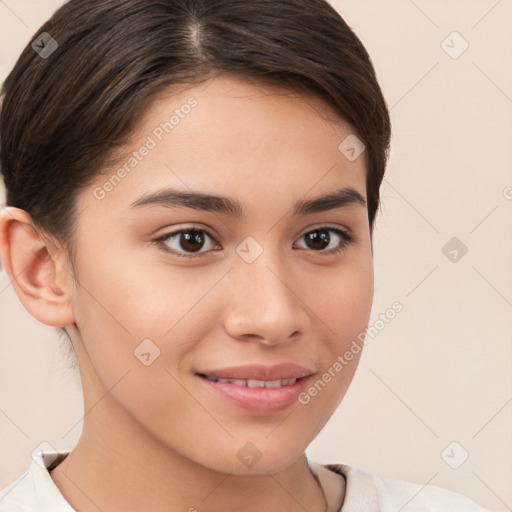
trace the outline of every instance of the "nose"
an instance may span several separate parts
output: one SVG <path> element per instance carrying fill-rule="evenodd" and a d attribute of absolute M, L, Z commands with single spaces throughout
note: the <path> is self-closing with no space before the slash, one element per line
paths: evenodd
<path fill-rule="evenodd" d="M 297 274 L 291 266 L 285 267 L 282 254 L 265 250 L 255 262 L 248 263 L 241 258 L 235 258 L 234 267 L 229 274 L 229 280 L 226 284 L 229 288 L 228 299 L 225 305 L 224 327 L 233 338 L 240 340 L 253 341 L 266 345 L 276 345 L 295 341 L 307 332 L 310 324 L 310 317 L 308 313 L 307 297 L 301 296 L 303 294 Z"/>

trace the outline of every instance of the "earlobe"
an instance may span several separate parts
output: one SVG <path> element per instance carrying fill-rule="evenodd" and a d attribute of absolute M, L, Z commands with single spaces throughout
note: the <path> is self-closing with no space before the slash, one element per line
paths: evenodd
<path fill-rule="evenodd" d="M 71 282 L 70 277 L 62 265 L 57 265 L 64 254 L 56 247 L 52 246 L 51 253 L 49 245 L 42 240 L 29 214 L 24 210 L 13 207 L 5 207 L 0 217 L 0 256 L 5 270 L 17 295 L 28 312 L 39 321 L 47 325 L 62 327 L 74 322 L 74 315 L 70 304 Z"/>

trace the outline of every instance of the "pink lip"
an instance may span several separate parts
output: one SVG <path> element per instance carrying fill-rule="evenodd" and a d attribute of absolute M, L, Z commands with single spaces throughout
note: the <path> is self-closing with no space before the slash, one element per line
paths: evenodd
<path fill-rule="evenodd" d="M 198 373 L 201 382 L 205 384 L 209 390 L 236 406 L 253 413 L 260 414 L 275 414 L 297 403 L 300 394 L 306 386 L 313 372 L 305 368 L 292 364 L 282 364 L 269 367 L 262 365 L 257 365 L 234 367 Z M 298 380 L 293 384 L 275 388 L 251 388 L 230 383 L 215 382 L 207 379 L 205 375 L 212 377 L 231 379 L 278 380 L 294 378 Z"/>
<path fill-rule="evenodd" d="M 314 371 L 298 365 L 290 363 L 283 363 L 271 366 L 259 365 L 236 366 L 214 370 L 207 370 L 195 373 L 206 375 L 210 377 L 233 379 L 241 379 L 246 380 L 250 379 L 261 380 L 278 380 L 296 378 L 298 379 L 307 376 L 312 375 Z"/>
<path fill-rule="evenodd" d="M 298 404 L 298 398 L 310 379 L 307 377 L 302 378 L 291 385 L 284 386 L 279 388 L 251 388 L 228 383 L 223 383 L 211 381 L 205 378 L 199 378 L 209 389 L 233 404 L 250 412 L 263 415 L 268 414 L 274 414 L 286 409 L 293 404 Z"/>

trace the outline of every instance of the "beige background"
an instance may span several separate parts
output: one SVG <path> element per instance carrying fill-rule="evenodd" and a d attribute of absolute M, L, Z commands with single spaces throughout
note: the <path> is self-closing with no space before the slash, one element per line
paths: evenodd
<path fill-rule="evenodd" d="M 311 458 L 320 462 L 344 462 L 380 476 L 438 485 L 467 495 L 493 510 L 512 510 L 512 125 L 512 0 L 349 0 L 332 2 L 368 48 L 391 110 L 393 135 L 391 159 L 382 189 L 383 208 L 375 232 L 375 296 L 371 324 L 397 300 L 405 308 L 368 343 L 351 389 L 330 422 L 307 450 Z M 66 365 L 55 330 L 37 322 L 25 311 L 3 271 L 0 276 L 0 488 L 5 486 L 29 466 L 31 452 L 44 440 L 60 450 L 71 449 L 79 438 L 83 406 L 78 378 Z M 0 80 L 5 77 L 23 47 L 35 34 L 41 24 L 62 1 L 8 0 L 0 2 Z M 441 250 L 453 236 L 468 247 L 468 253 L 454 263 Z M 456 470 L 444 461 L 456 462 L 466 450 L 470 457 Z M 455 59 L 464 41 L 469 43 L 468 49 Z"/>

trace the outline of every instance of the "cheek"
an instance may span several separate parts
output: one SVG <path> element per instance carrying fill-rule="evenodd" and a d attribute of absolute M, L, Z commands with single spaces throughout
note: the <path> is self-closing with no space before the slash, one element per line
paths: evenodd
<path fill-rule="evenodd" d="M 373 262 L 369 252 L 361 251 L 352 260 L 324 279 L 317 283 L 316 301 L 311 305 L 320 318 L 325 350 L 318 376 L 298 399 L 301 404 L 312 411 L 312 415 L 318 418 L 317 428 L 321 428 L 339 405 L 351 383 L 364 348 L 364 338 L 372 307 L 374 287 Z"/>
<path fill-rule="evenodd" d="M 117 405 L 139 420 L 156 435 L 160 432 L 174 430 L 173 411 L 184 411 L 191 408 L 190 398 L 179 383 L 176 368 L 177 363 L 190 348 L 190 344 L 191 318 L 202 332 L 203 326 L 192 307 L 205 292 L 205 287 L 198 285 L 183 272 L 156 273 L 150 266 L 132 267 L 132 262 L 126 260 L 113 262 L 104 259 L 96 265 L 82 266 L 81 281 L 77 296 L 76 313 L 77 323 L 83 342 L 85 360 L 90 360 L 91 365 L 83 365 L 83 371 L 87 373 L 88 389 L 91 393 L 91 403 L 95 403 L 107 389 Z M 113 406 L 113 402 L 105 400 L 98 403 Z M 136 267 L 136 272 L 129 271 Z"/>
<path fill-rule="evenodd" d="M 219 275 L 205 276 L 204 280 L 191 279 L 192 273 L 174 269 L 157 273 L 147 266 L 135 274 L 108 273 L 106 267 L 96 268 L 87 275 L 87 285 L 96 290 L 94 299 L 86 293 L 80 293 L 80 329 L 91 367 L 87 366 L 89 380 L 88 389 L 98 388 L 97 397 L 91 395 L 89 410 L 96 402 L 98 411 L 104 406 L 105 416 L 114 417 L 115 411 L 125 412 L 156 439 L 161 440 L 183 455 L 203 462 L 211 446 L 205 443 L 205 432 L 209 432 L 208 439 L 219 439 L 216 458 L 222 455 L 230 460 L 237 460 L 233 440 L 214 419 L 215 415 L 195 400 L 182 369 L 190 359 L 199 339 L 205 337 L 219 317 L 204 314 L 215 309 L 216 293 L 204 295 L 219 279 Z M 108 399 L 100 400 L 106 389 L 109 393 Z M 119 268 L 128 268 L 128 264 L 124 261 Z"/>
<path fill-rule="evenodd" d="M 159 258 L 136 259 L 127 251 L 120 251 L 115 255 L 103 254 L 101 259 L 83 259 L 76 303 L 77 324 L 85 344 L 88 356 L 105 386 L 113 385 L 128 369 L 138 369 L 151 359 L 151 366 L 175 366 L 192 347 L 195 339 L 208 332 L 216 317 L 205 313 L 207 306 L 213 311 L 215 306 L 211 299 L 216 292 L 208 293 L 223 274 L 211 270 L 163 265 Z M 151 373 L 147 370 L 144 379 Z M 98 262 L 91 266 L 90 261 Z"/>
<path fill-rule="evenodd" d="M 339 337 L 338 348 L 341 350 L 350 342 L 360 336 L 367 326 L 371 310 L 373 298 L 373 277 L 371 272 L 354 272 L 354 274 L 348 277 L 341 283 L 340 288 L 334 295 L 330 312 L 331 315 L 329 319 L 333 325 L 332 329 Z"/>
<path fill-rule="evenodd" d="M 364 253 L 352 263 L 341 266 L 334 271 L 317 276 L 312 289 L 307 296 L 310 301 L 312 309 L 317 313 L 320 323 L 324 328 L 324 333 L 329 342 L 329 346 L 332 353 L 337 355 L 346 349 L 353 339 L 357 338 L 367 327 L 372 307 L 374 288 L 373 264 L 370 256 Z"/>
<path fill-rule="evenodd" d="M 316 379 L 311 381 L 309 385 L 299 397 L 300 408 L 307 412 L 312 431 L 319 432 L 330 418 L 344 397 L 352 381 L 364 348 L 364 337 L 371 310 L 373 295 L 373 274 L 371 268 L 360 268 L 346 272 L 336 280 L 324 283 L 330 293 L 323 292 L 312 308 L 319 312 L 324 343 L 318 350 L 322 350 L 322 366 L 319 370 Z"/>

